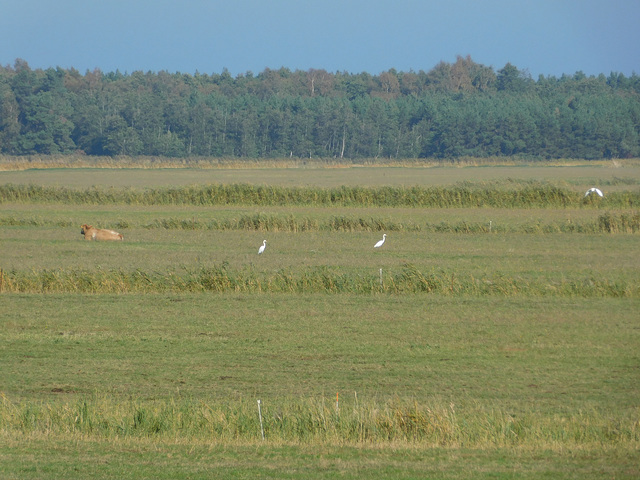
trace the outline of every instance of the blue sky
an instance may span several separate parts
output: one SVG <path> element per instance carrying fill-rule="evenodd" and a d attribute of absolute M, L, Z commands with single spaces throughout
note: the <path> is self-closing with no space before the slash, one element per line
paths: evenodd
<path fill-rule="evenodd" d="M 82 72 L 98 68 L 105 72 L 162 71 L 189 73 L 221 73 L 225 67 L 233 76 L 250 71 L 258 73 L 266 68 L 317 69 L 378 74 L 391 68 L 401 71 L 428 71 L 441 61 L 454 62 L 457 55 L 470 55 L 473 60 L 498 70 L 508 62 L 536 77 L 541 74 L 558 76 L 582 71 L 588 75 L 616 72 L 640 74 L 640 1 L 634 0 L 216 0 L 0 0 L 0 65 L 13 65 L 16 58 L 25 59 L 32 68 L 73 67 Z"/>

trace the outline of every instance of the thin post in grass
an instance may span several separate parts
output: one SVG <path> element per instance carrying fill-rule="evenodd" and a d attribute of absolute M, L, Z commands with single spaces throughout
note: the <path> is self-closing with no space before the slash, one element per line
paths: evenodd
<path fill-rule="evenodd" d="M 379 280 L 381 292 L 383 289 L 383 272 L 381 267 L 379 270 Z"/>
<path fill-rule="evenodd" d="M 261 411 L 261 400 L 259 399 L 257 400 L 259 415 L 260 426 L 262 439 L 264 442 L 265 438 L 265 437 L 263 425 L 263 421 Z"/>

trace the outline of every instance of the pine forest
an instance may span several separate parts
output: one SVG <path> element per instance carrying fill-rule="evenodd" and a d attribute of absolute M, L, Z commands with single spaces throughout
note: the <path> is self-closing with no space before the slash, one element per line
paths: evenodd
<path fill-rule="evenodd" d="M 532 159 L 579 158 L 586 159 L 627 158 L 640 156 L 640 76 L 615 73 L 588 76 L 581 71 L 571 75 L 531 77 L 529 73 L 509 63 L 497 70 L 460 55 L 453 63 L 441 62 L 428 71 L 402 72 L 392 69 L 379 74 L 336 72 L 312 69 L 305 71 L 283 68 L 233 76 L 226 70 L 215 74 L 154 72 L 105 73 L 97 69 L 83 73 L 71 68 L 31 69 L 25 60 L 17 59 L 13 66 L 0 67 L 0 155 L 17 156 L 63 154 L 85 154 L 91 156 L 141 155 L 178 158 L 201 157 L 260 159 L 291 158 L 339 159 L 344 162 L 365 159 L 454 159 L 462 157 L 518 157 Z"/>

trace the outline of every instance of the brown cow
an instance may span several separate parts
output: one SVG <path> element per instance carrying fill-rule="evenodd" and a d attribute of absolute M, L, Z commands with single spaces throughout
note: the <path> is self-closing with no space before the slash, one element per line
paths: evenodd
<path fill-rule="evenodd" d="M 81 234 L 84 235 L 85 240 L 123 240 L 123 235 L 119 233 L 112 230 L 103 229 L 99 229 L 94 227 L 90 225 L 85 224 L 81 226 Z"/>

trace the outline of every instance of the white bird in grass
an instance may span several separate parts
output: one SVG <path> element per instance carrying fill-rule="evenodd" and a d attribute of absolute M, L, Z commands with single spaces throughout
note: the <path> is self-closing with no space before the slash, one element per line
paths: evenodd
<path fill-rule="evenodd" d="M 258 254 L 262 254 L 265 250 L 266 246 L 266 240 L 264 240 L 262 246 L 259 248 L 258 253 Z"/>
<path fill-rule="evenodd" d="M 585 198 L 586 197 L 593 193 L 596 193 L 598 196 L 603 197 L 603 192 L 599 189 L 595 187 L 591 187 L 585 194 Z"/>
<path fill-rule="evenodd" d="M 374 246 L 374 248 L 379 248 L 385 243 L 386 235 L 387 234 L 383 234 L 383 239 L 377 242 Z"/>

